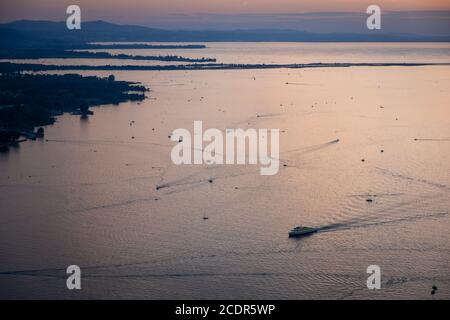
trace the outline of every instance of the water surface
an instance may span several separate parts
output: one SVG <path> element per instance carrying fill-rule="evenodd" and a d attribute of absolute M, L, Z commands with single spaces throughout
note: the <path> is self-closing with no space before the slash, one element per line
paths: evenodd
<path fill-rule="evenodd" d="M 404 67 L 196 71 L 125 71 L 112 73 L 120 80 L 140 81 L 151 89 L 148 99 L 140 103 L 126 103 L 95 108 L 95 115 L 86 121 L 71 115 L 60 116 L 56 125 L 46 127 L 46 141 L 27 142 L 0 157 L 0 298 L 15 298 L 270 299 L 430 298 L 431 285 L 439 286 L 435 298 L 450 298 L 450 196 L 450 67 Z M 176 166 L 171 164 L 170 153 L 173 143 L 167 137 L 176 128 L 193 129 L 193 120 L 202 120 L 205 128 L 279 128 L 282 165 L 277 176 L 259 176 L 259 166 Z M 381 49 L 375 44 L 211 44 L 211 49 L 175 53 L 217 57 L 221 62 L 264 63 L 319 62 L 376 62 L 431 61 L 448 62 L 449 45 L 427 44 L 383 44 Z M 65 268 L 71 264 L 81 265 L 83 279 L 80 293 L 65 290 Z M 296 240 L 287 238 L 288 230 L 299 224 L 329 228 L 313 236 Z M 374 263 L 382 269 L 382 290 L 372 292 L 366 288 L 366 268 Z M 82 72 L 83 75 L 109 75 L 110 72 Z M 167 184 L 167 188 L 156 190 L 160 184 Z"/>

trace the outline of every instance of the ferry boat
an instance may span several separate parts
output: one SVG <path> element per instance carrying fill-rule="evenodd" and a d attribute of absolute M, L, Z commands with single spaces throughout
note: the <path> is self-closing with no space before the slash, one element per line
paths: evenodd
<path fill-rule="evenodd" d="M 299 237 L 309 235 L 317 232 L 318 230 L 317 228 L 298 226 L 294 228 L 289 232 L 289 237 Z"/>

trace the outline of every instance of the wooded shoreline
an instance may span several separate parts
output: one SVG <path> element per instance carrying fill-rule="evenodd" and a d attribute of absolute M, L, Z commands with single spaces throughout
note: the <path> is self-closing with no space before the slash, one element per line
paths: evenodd
<path fill-rule="evenodd" d="M 0 78 L 0 136 L 0 147 L 4 149 L 26 139 L 35 139 L 43 136 L 43 130 L 34 131 L 36 127 L 54 124 L 56 116 L 69 112 L 85 117 L 92 113 L 89 108 L 95 106 L 109 104 L 117 104 L 127 101 L 141 101 L 146 98 L 145 93 L 149 89 L 136 83 L 124 81 L 116 81 L 112 75 L 107 78 L 103 78 L 91 76 L 87 77 L 75 74 L 57 75 L 4 74 Z"/>

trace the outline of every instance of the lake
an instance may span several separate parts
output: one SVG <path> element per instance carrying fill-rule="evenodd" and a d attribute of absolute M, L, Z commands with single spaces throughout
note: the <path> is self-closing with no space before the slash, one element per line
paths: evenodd
<path fill-rule="evenodd" d="M 417 67 L 369 67 L 261 70 L 79 72 L 84 75 L 114 75 L 118 80 L 139 81 L 150 88 L 147 99 L 140 103 L 127 103 L 91 108 L 96 114 L 86 120 L 67 114 L 59 117 L 56 124 L 46 127 L 45 140 L 28 141 L 7 153 L 0 153 L 0 298 L 219 299 L 450 299 L 450 66 L 421 66 Z M 129 54 L 173 54 L 191 57 L 213 57 L 225 63 L 399 62 L 450 62 L 450 45 L 431 43 L 354 44 L 350 43 L 212 43 L 204 50 L 119 50 Z M 174 143 L 168 137 L 177 127 L 193 131 L 194 120 L 202 120 L 205 128 L 271 128 L 280 129 L 280 170 L 275 176 L 260 176 L 258 165 L 173 165 L 170 156 Z M 82 291 L 69 291 L 66 287 L 66 268 L 74 263 L 82 269 Z M 382 290 L 367 290 L 367 268 L 370 264 L 381 267 Z M 288 231 L 299 224 L 324 228 L 321 232 L 299 239 L 288 238 Z M 46 59 L 48 63 L 104 64 L 100 60 Z M 430 293 L 433 284 L 439 288 L 433 297 Z M 162 183 L 168 187 L 157 190 Z M 134 64 L 156 63 L 139 61 Z"/>

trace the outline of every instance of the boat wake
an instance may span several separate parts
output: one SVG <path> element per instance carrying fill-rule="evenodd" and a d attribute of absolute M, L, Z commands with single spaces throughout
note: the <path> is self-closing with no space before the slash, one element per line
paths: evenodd
<path fill-rule="evenodd" d="M 318 232 L 329 232 L 345 230 L 359 228 L 365 228 L 382 225 L 389 224 L 393 224 L 403 222 L 408 222 L 421 220 L 435 218 L 440 218 L 449 215 L 449 212 L 437 212 L 439 213 L 422 214 L 418 214 L 410 216 L 397 218 L 388 220 L 382 220 L 378 221 L 374 217 L 373 221 L 367 220 L 363 221 L 345 222 L 332 224 L 324 226 L 318 228 Z"/>
<path fill-rule="evenodd" d="M 313 152 L 318 151 L 320 150 L 336 144 L 341 141 L 338 139 L 336 139 L 331 141 L 307 147 L 300 148 L 284 151 L 279 153 L 283 154 L 287 154 L 294 153 L 298 155 L 301 155 Z"/>

